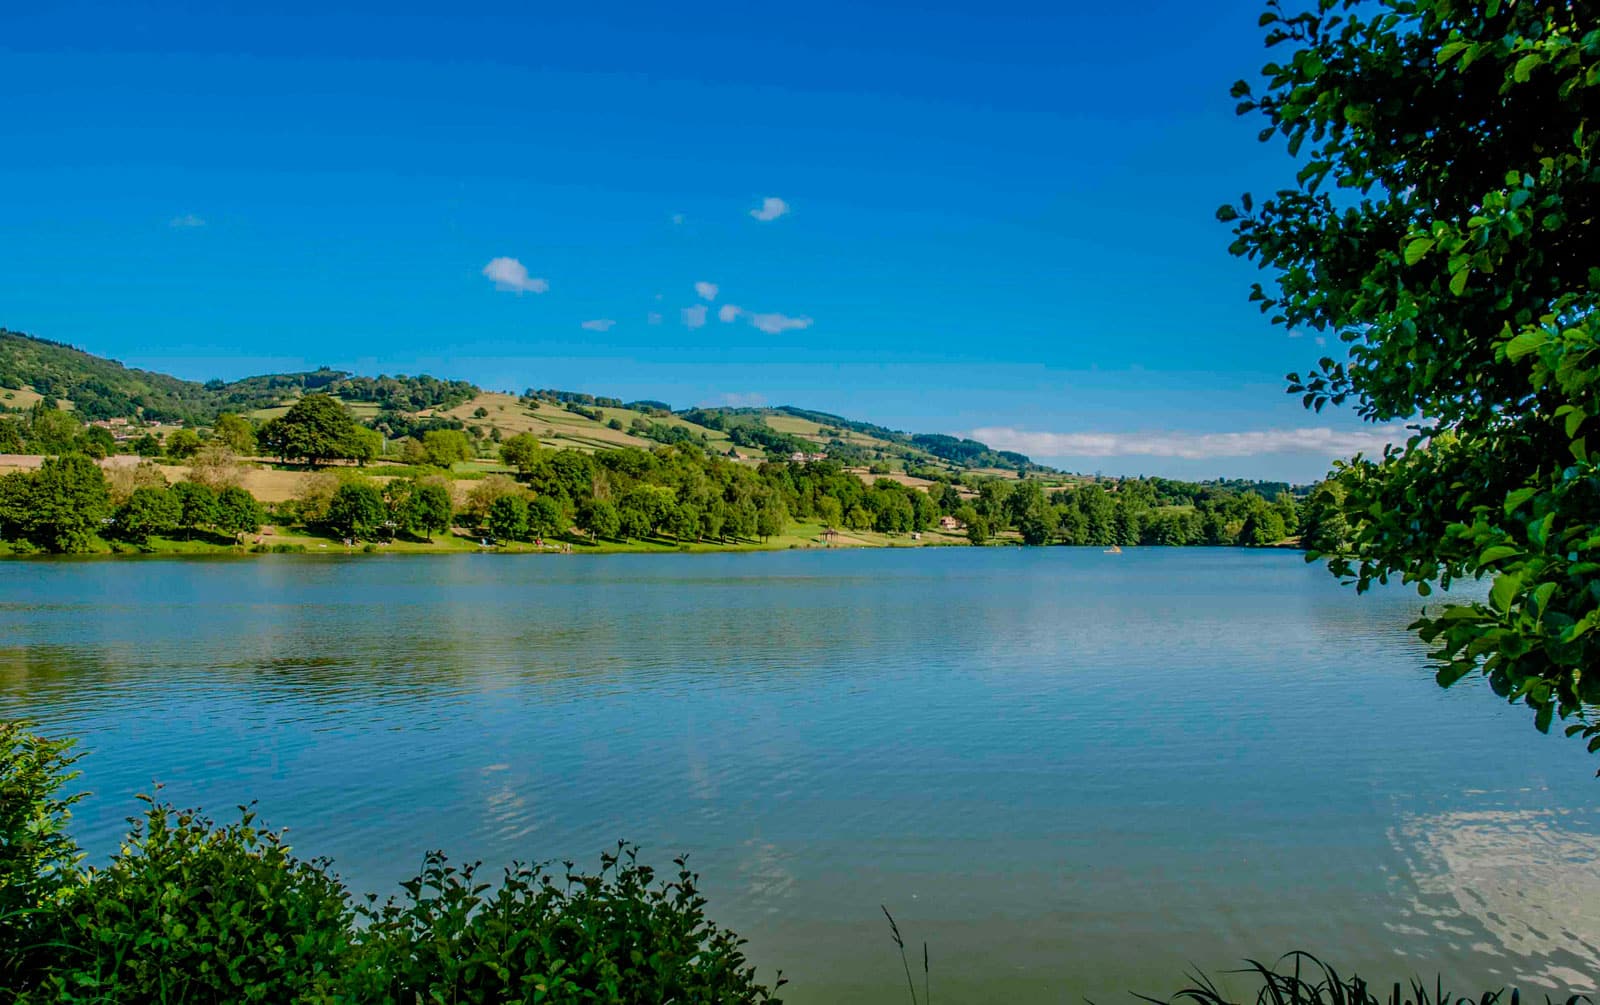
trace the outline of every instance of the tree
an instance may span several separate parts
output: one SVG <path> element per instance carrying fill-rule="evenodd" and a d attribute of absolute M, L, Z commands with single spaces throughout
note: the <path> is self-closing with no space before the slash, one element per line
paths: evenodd
<path fill-rule="evenodd" d="M 825 527 L 838 527 L 842 520 L 842 507 L 840 501 L 834 496 L 825 496 L 817 500 L 816 509 L 816 515 Z"/>
<path fill-rule="evenodd" d="M 217 518 L 217 495 L 210 487 L 202 483 L 190 480 L 179 483 L 171 490 L 180 507 L 180 526 L 186 529 L 186 536 L 192 536 L 192 529 L 214 525 Z"/>
<path fill-rule="evenodd" d="M 29 427 L 28 442 L 32 451 L 39 454 L 58 455 L 71 452 L 82 427 L 82 423 L 70 412 L 46 406 L 39 402 L 29 412 Z"/>
<path fill-rule="evenodd" d="M 500 542 L 519 540 L 527 537 L 529 510 L 526 500 L 519 495 L 504 495 L 495 499 L 488 512 L 487 523 L 490 534 Z"/>
<path fill-rule="evenodd" d="M 1600 410 L 1600 372 L 1592 355 L 1600 334 L 1600 278 L 1591 249 L 1600 246 L 1593 112 L 1600 97 L 1596 4 L 1583 0 L 1557 4 L 1383 0 L 1361 5 L 1323 2 L 1312 12 L 1290 15 L 1271 5 L 1263 16 L 1269 46 L 1291 49 L 1266 67 L 1264 93 L 1238 82 L 1239 112 L 1265 116 L 1264 140 L 1280 134 L 1302 165 L 1294 183 L 1257 205 L 1247 196 L 1217 212 L 1234 230 L 1233 253 L 1255 260 L 1271 277 L 1250 295 L 1284 327 L 1330 333 L 1346 346 L 1288 384 L 1314 410 L 1350 401 L 1365 420 L 1415 423 L 1406 443 L 1338 466 L 1350 549 L 1324 557 L 1335 574 L 1353 578 L 1359 591 L 1395 576 L 1425 592 L 1464 577 L 1492 577 L 1488 603 L 1452 602 L 1418 620 L 1445 687 L 1479 671 L 1498 695 L 1530 706 L 1541 731 L 1558 715 L 1600 752 L 1600 675 L 1587 672 L 1600 660 L 1600 566 L 1594 563 L 1600 460 L 1588 448 Z"/>
<path fill-rule="evenodd" d="M 991 538 L 991 525 L 988 518 L 974 511 L 971 515 L 971 519 L 966 521 L 968 539 L 972 545 L 985 545 Z"/>
<path fill-rule="evenodd" d="M 194 456 L 199 450 L 201 446 L 200 438 L 195 431 L 188 429 L 176 429 L 166 438 L 166 451 L 168 456 L 176 461 Z"/>
<path fill-rule="evenodd" d="M 151 535 L 169 533 L 179 526 L 183 507 L 171 491 L 163 488 L 142 487 L 134 490 L 127 501 L 116 513 L 115 524 L 118 534 L 130 542 L 143 544 Z"/>
<path fill-rule="evenodd" d="M 264 518 L 261 506 L 249 492 L 238 486 L 227 486 L 217 493 L 214 520 L 217 529 L 237 541 L 246 535 L 258 533 Z"/>
<path fill-rule="evenodd" d="M 110 432 L 103 427 L 91 425 L 83 430 L 75 440 L 75 447 L 78 451 L 92 458 L 101 459 L 116 453 L 116 441 Z"/>
<path fill-rule="evenodd" d="M 571 513 L 560 497 L 550 494 L 543 494 L 534 499 L 529 508 L 529 528 L 541 537 L 559 536 L 566 533 L 571 525 Z"/>
<path fill-rule="evenodd" d="M 346 538 L 356 540 L 373 538 L 384 525 L 387 515 L 381 494 L 376 487 L 363 480 L 342 483 L 334 493 L 325 519 L 329 527 Z"/>
<path fill-rule="evenodd" d="M 213 435 L 235 453 L 248 456 L 254 453 L 257 448 L 255 428 L 248 420 L 236 414 L 223 412 L 216 417 L 213 424 Z"/>
<path fill-rule="evenodd" d="M 536 468 L 546 452 L 538 438 L 529 433 L 520 433 L 504 440 L 500 446 L 500 456 L 503 463 L 514 468 L 523 476 L 529 475 Z"/>
<path fill-rule="evenodd" d="M 271 420 L 263 426 L 258 437 L 262 445 L 284 460 L 300 459 L 314 466 L 333 459 L 347 458 L 364 459 L 372 445 L 341 401 L 325 394 L 308 394 L 301 398 L 285 415 Z"/>
<path fill-rule="evenodd" d="M 17 420 L 6 418 L 0 418 L 0 453 L 7 454 L 23 453 L 25 441 L 23 427 Z"/>
<path fill-rule="evenodd" d="M 782 499 L 774 493 L 764 501 L 758 510 L 756 530 L 764 541 L 783 532 L 789 521 L 788 511 Z"/>
<path fill-rule="evenodd" d="M 152 458 L 161 456 L 164 452 L 161 440 L 152 433 L 145 433 L 134 440 L 131 446 L 135 453 L 144 458 Z"/>
<path fill-rule="evenodd" d="M 428 464 L 448 469 L 455 463 L 470 460 L 474 455 L 471 443 L 462 431 L 450 429 L 434 429 L 424 433 L 422 443 Z"/>
<path fill-rule="evenodd" d="M 33 476 L 27 495 L 22 531 L 39 546 L 53 552 L 79 552 L 88 550 L 110 512 L 109 497 L 103 472 L 93 460 L 82 455 L 69 455 L 57 458 L 48 458 Z"/>
<path fill-rule="evenodd" d="M 598 538 L 615 538 L 620 530 L 620 521 L 617 509 L 609 500 L 587 497 L 578 504 L 576 519 L 578 527 L 588 533 L 593 541 Z"/>
<path fill-rule="evenodd" d="M 408 528 L 415 532 L 421 532 L 431 544 L 433 532 L 448 530 L 453 516 L 453 501 L 448 486 L 439 482 L 430 480 L 417 483 L 407 498 L 403 513 L 404 522 Z"/>

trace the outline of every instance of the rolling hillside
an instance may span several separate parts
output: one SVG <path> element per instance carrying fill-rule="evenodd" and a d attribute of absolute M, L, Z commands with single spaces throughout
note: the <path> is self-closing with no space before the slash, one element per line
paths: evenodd
<path fill-rule="evenodd" d="M 443 427 L 466 430 L 489 456 L 496 441 L 529 432 L 551 447 L 573 447 L 587 451 L 688 441 L 721 453 L 752 458 L 824 453 L 849 465 L 887 470 L 901 476 L 921 470 L 984 471 L 1004 475 L 1046 470 L 1019 453 L 992 450 L 983 444 L 940 434 L 910 434 L 866 422 L 792 406 L 769 408 L 692 408 L 676 411 L 661 401 L 630 402 L 578 392 L 530 388 L 520 394 L 482 390 L 468 383 L 422 375 L 365 377 L 332 369 L 254 376 L 231 382 L 197 382 L 131 367 L 63 344 L 0 328 L 0 410 L 19 411 L 45 399 L 73 409 L 88 420 L 125 419 L 205 427 L 226 411 L 261 421 L 280 415 L 305 393 L 328 393 L 341 399 L 361 421 L 395 440 Z"/>

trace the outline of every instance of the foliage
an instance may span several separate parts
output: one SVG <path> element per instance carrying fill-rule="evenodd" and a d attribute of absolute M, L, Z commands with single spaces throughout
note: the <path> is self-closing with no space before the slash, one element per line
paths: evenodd
<path fill-rule="evenodd" d="M 168 456 L 175 460 L 182 460 L 192 457 L 200 450 L 201 442 L 197 433 L 189 429 L 176 429 L 166 439 L 165 449 Z"/>
<path fill-rule="evenodd" d="M 402 897 L 357 905 L 325 861 L 298 859 L 279 833 L 263 828 L 247 806 L 237 821 L 219 826 L 203 815 L 143 797 L 145 809 L 107 868 L 81 869 L 81 854 L 65 830 L 74 796 L 60 796 L 73 777 L 71 741 L 42 739 L 25 723 L 0 723 L 0 997 L 16 1002 L 344 1002 L 563 1003 L 601 1005 L 778 1002 L 745 959 L 742 939 L 709 921 L 696 877 L 679 858 L 673 877 L 662 879 L 625 843 L 603 856 L 596 873 L 513 863 L 495 886 L 478 880 L 479 866 L 452 867 L 441 852 L 427 854 L 420 875 L 401 883 Z"/>
<path fill-rule="evenodd" d="M 111 512 L 110 497 L 103 472 L 93 460 L 79 453 L 56 458 L 47 458 L 39 470 L 31 473 L 17 472 L 0 479 L 0 531 L 8 537 L 22 538 L 47 551 L 66 553 L 87 551 Z"/>
<path fill-rule="evenodd" d="M 598 873 L 582 875 L 569 863 L 556 875 L 543 866 L 512 864 L 493 888 L 477 879 L 477 866 L 451 867 L 441 853 L 430 853 L 419 876 L 402 884 L 407 898 L 387 903 L 370 914 L 374 938 L 367 966 L 385 980 L 369 997 L 398 1002 L 424 992 L 437 1001 L 485 1002 L 586 1001 L 650 1004 L 661 1002 L 776 1002 L 756 978 L 742 951 L 743 940 L 707 920 L 696 877 L 679 857 L 676 878 L 658 883 L 653 868 L 638 863 L 636 849 L 621 843 L 615 851 L 602 855 Z"/>
<path fill-rule="evenodd" d="M 302 459 L 313 466 L 333 459 L 348 458 L 367 459 L 371 447 L 362 435 L 364 431 L 359 427 L 343 404 L 333 397 L 323 394 L 311 394 L 302 398 L 284 415 L 265 424 L 259 432 L 258 439 L 264 448 L 285 459 Z"/>
<path fill-rule="evenodd" d="M 254 427 L 247 419 L 229 412 L 224 412 L 217 415 L 213 423 L 212 434 L 235 453 L 241 455 L 249 455 L 254 453 L 257 447 L 256 432 Z"/>
<path fill-rule="evenodd" d="M 406 496 L 397 522 L 411 532 L 421 534 L 431 542 L 433 533 L 449 529 L 453 516 L 453 503 L 448 484 L 432 479 L 412 483 L 406 487 Z"/>
<path fill-rule="evenodd" d="M 246 535 L 257 533 L 264 520 L 264 513 L 258 501 L 246 490 L 237 486 L 229 486 L 222 489 L 216 496 L 214 524 L 217 530 L 237 540 Z"/>
<path fill-rule="evenodd" d="M 448 469 L 455 463 L 471 460 L 474 454 L 471 444 L 465 433 L 457 430 L 438 429 L 425 432 L 421 440 L 427 463 L 437 467 Z"/>
<path fill-rule="evenodd" d="M 509 494 L 500 496 L 494 499 L 488 510 L 486 521 L 490 534 L 499 541 L 516 541 L 526 537 L 529 529 L 529 508 L 526 500 L 521 494 Z"/>
<path fill-rule="evenodd" d="M 1291 15 L 1274 2 L 1262 17 L 1269 45 L 1289 52 L 1264 68 L 1265 92 L 1256 97 L 1244 81 L 1234 86 L 1240 112 L 1264 115 L 1263 140 L 1281 134 L 1302 164 L 1295 185 L 1256 205 L 1248 196 L 1217 214 L 1234 228 L 1233 251 L 1272 273 L 1271 290 L 1256 286 L 1250 297 L 1284 327 L 1331 332 L 1347 345 L 1347 359 L 1323 358 L 1309 374 L 1290 374 L 1290 387 L 1311 409 L 1351 401 L 1365 419 L 1416 423 L 1406 445 L 1339 466 L 1344 548 L 1327 556 L 1331 569 L 1363 589 L 1396 575 L 1424 592 L 1464 577 L 1493 577 L 1488 603 L 1449 603 L 1415 625 L 1433 646 L 1442 686 L 1481 671 L 1497 695 L 1528 704 L 1541 731 L 1558 715 L 1600 751 L 1600 724 L 1587 716 L 1600 697 L 1600 678 L 1585 673 L 1600 657 L 1600 470 L 1586 443 L 1599 413 L 1600 271 L 1589 249 L 1600 245 L 1593 111 L 1600 94 L 1600 11 L 1595 4 L 1456 3 L 1449 0 L 1319 0 L 1314 9 Z"/>
<path fill-rule="evenodd" d="M 183 508 L 178 498 L 167 488 L 141 487 L 134 490 L 127 501 L 118 510 L 114 519 L 116 531 L 123 539 L 136 543 L 143 543 L 152 535 L 167 533 L 177 528 L 183 515 Z"/>
<path fill-rule="evenodd" d="M 374 486 L 364 481 L 353 481 L 339 485 L 334 492 L 324 519 L 327 525 L 342 536 L 354 540 L 373 539 L 386 522 L 389 514 L 381 492 Z"/>
<path fill-rule="evenodd" d="M 66 948 L 42 976 L 39 1000 L 64 1001 L 169 1002 L 181 1001 L 300 1002 L 333 1000 L 353 959 L 357 938 L 347 892 L 323 863 L 297 860 L 279 834 L 257 826 L 253 812 L 243 809 L 239 821 L 220 827 L 195 811 L 179 810 L 144 797 L 148 807 L 106 869 L 89 869 L 58 912 L 59 942 Z"/>
<path fill-rule="evenodd" d="M 82 854 L 67 832 L 71 807 L 82 795 L 61 795 L 62 788 L 77 777 L 72 739 L 48 739 L 37 734 L 29 721 L 0 719 L 0 990 L 25 984 L 50 954 L 45 916 L 64 895 Z"/>

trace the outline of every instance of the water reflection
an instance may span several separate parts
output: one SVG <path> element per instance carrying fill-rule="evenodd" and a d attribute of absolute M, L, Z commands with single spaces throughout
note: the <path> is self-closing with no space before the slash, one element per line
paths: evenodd
<path fill-rule="evenodd" d="M 1391 834 L 1407 868 L 1395 885 L 1410 892 L 1410 903 L 1398 912 L 1403 921 L 1390 927 L 1400 935 L 1412 937 L 1438 932 L 1453 945 L 1496 961 L 1486 969 L 1510 983 L 1559 990 L 1594 991 L 1600 970 L 1600 840 L 1592 812 L 1568 810 L 1494 811 L 1486 810 L 1407 818 Z"/>

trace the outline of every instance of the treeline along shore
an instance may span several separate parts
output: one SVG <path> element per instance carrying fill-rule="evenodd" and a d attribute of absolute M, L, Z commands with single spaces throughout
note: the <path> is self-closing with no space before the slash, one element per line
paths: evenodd
<path fill-rule="evenodd" d="M 103 426 L 84 425 L 70 412 L 38 405 L 12 422 L 15 445 L 54 449 L 0 459 L 0 548 L 11 554 L 323 550 L 329 548 L 442 552 L 486 549 L 571 552 L 937 545 L 1272 546 L 1329 533 L 1333 485 L 1296 495 L 1281 485 L 1270 500 L 1257 486 L 1147 479 L 1047 478 L 922 469 L 854 468 L 822 455 L 734 457 L 692 441 L 607 449 L 551 448 L 530 432 L 504 437 L 491 458 L 479 457 L 467 432 L 442 427 L 374 447 L 374 435 L 335 397 L 311 393 L 266 423 L 224 413 L 209 427 L 143 435 L 122 455 Z"/>

